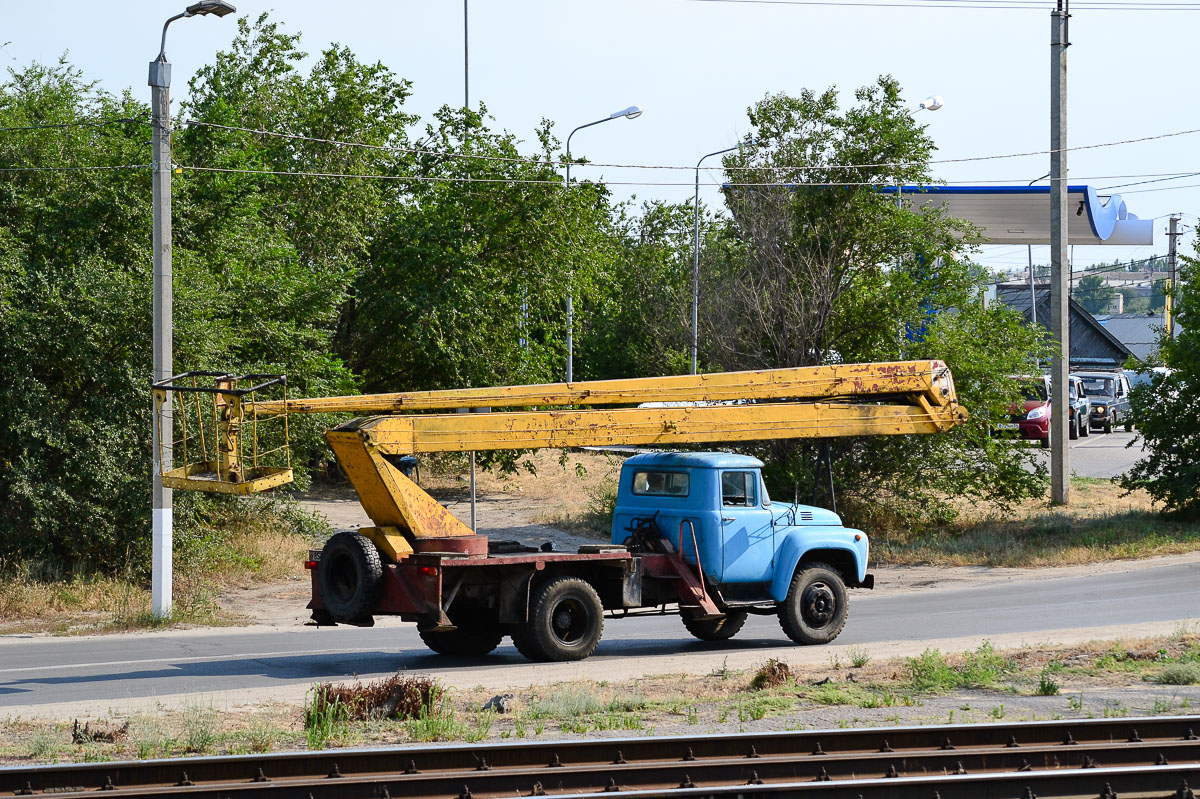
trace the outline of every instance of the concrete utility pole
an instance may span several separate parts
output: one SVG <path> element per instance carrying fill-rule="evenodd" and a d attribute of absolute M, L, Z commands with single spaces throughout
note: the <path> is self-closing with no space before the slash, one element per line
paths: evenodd
<path fill-rule="evenodd" d="M 469 70 L 468 47 L 469 40 L 468 33 L 468 4 L 469 0 L 464 0 L 464 99 L 464 108 L 469 108 Z"/>
<path fill-rule="evenodd" d="M 213 14 L 221 18 L 237 9 L 225 0 L 203 0 L 187 7 L 184 12 L 171 17 L 164 23 L 159 55 L 149 65 L 148 84 L 151 88 L 152 136 L 153 268 L 153 383 L 171 378 L 173 369 L 172 262 L 172 169 L 169 93 L 172 69 L 165 52 L 167 28 L 174 20 L 200 15 Z M 172 610 L 172 558 L 173 544 L 172 491 L 163 486 L 161 475 L 173 466 L 173 427 L 172 400 L 169 396 L 162 412 L 161 425 L 167 439 L 158 441 L 158 424 L 152 424 L 152 611 L 157 618 L 170 617 Z"/>
<path fill-rule="evenodd" d="M 1052 414 L 1050 422 L 1051 446 L 1051 498 L 1053 504 L 1068 504 L 1070 499 L 1070 477 L 1068 424 L 1069 420 L 1068 382 L 1070 358 L 1069 300 L 1070 267 L 1068 262 L 1067 171 L 1067 94 L 1068 0 L 1058 0 L 1057 8 L 1052 13 L 1051 52 L 1051 190 L 1050 194 L 1051 286 L 1051 327 L 1055 350 L 1052 362 Z"/>
<path fill-rule="evenodd" d="M 1178 225 L 1180 218 L 1178 214 L 1172 214 L 1169 219 L 1169 238 L 1168 269 L 1170 276 L 1167 290 L 1165 294 L 1165 315 L 1164 324 L 1167 337 L 1173 339 L 1174 315 L 1174 306 L 1173 299 L 1177 284 L 1177 249 Z"/>
<path fill-rule="evenodd" d="M 698 310 L 699 286 L 699 170 L 703 161 L 709 157 L 738 150 L 743 145 L 739 144 L 732 147 L 706 154 L 698 160 L 695 170 L 693 271 L 692 280 L 692 309 L 690 354 L 691 358 L 691 374 L 697 374 L 698 368 Z M 749 139 L 744 143 L 748 145 L 753 143 L 753 139 Z"/>

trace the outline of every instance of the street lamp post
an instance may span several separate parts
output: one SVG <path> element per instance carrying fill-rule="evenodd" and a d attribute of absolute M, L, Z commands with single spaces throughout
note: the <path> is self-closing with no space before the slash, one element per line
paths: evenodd
<path fill-rule="evenodd" d="M 171 192 L 173 162 L 171 154 L 169 94 L 171 66 L 164 51 L 168 26 L 177 19 L 213 14 L 219 18 L 237 10 L 226 0 L 202 0 L 187 7 L 184 12 L 171 17 L 164 23 L 159 55 L 149 65 L 148 84 L 151 88 L 153 227 L 153 381 L 157 382 L 170 378 L 173 366 Z M 172 493 L 162 483 L 161 474 L 172 467 L 173 421 L 171 404 L 169 399 L 163 408 L 161 421 L 167 440 L 158 441 L 158 424 L 152 426 L 152 613 L 159 618 L 170 616 L 172 608 Z"/>
<path fill-rule="evenodd" d="M 570 189 L 570 168 L 571 164 L 570 143 L 574 133 L 582 129 L 620 118 L 634 119 L 642 115 L 643 111 L 641 107 L 636 105 L 614 112 L 606 117 L 577 127 L 570 132 L 566 144 L 566 171 L 565 188 Z M 573 285 L 569 285 L 566 308 L 567 314 L 567 349 L 566 382 L 572 382 L 573 378 Z"/>
<path fill-rule="evenodd" d="M 734 151 L 740 149 L 742 143 L 725 149 L 706 154 L 697 161 L 695 173 L 694 220 L 694 242 L 692 288 L 692 323 L 690 352 L 691 356 L 691 374 L 695 375 L 698 371 L 698 303 L 699 281 L 699 170 L 703 161 L 709 157 Z M 746 144 L 753 144 L 753 139 L 747 139 Z"/>

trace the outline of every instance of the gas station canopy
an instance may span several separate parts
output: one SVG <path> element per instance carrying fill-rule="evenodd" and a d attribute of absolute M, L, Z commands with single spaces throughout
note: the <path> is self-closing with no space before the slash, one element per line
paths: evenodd
<path fill-rule="evenodd" d="M 902 197 L 916 208 L 941 208 L 946 216 L 970 221 L 982 231 L 985 244 L 1050 244 L 1050 186 L 939 186 L 918 186 L 886 187 L 880 191 L 891 195 L 900 190 Z M 1089 245 L 1153 245 L 1153 220 L 1142 220 L 1127 211 L 1125 203 L 1119 195 L 1102 196 L 1089 185 L 1068 186 L 1068 244 Z"/>

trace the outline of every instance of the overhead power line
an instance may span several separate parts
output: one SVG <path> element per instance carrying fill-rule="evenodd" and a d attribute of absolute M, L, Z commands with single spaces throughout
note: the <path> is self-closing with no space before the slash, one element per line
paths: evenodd
<path fill-rule="evenodd" d="M 905 0 L 901 2 L 872 2 L 868 0 L 690 0 L 694 2 L 755 5 L 831 6 L 889 8 L 962 9 L 1017 11 L 1048 11 L 1054 8 L 1054 3 L 1021 2 L 989 3 L 984 0 Z M 1165 0 L 1157 2 L 1139 2 L 1135 0 L 1123 0 L 1119 2 L 1107 3 L 1096 0 L 1083 0 L 1072 5 L 1072 10 L 1111 11 L 1200 11 L 1200 3 L 1172 3 Z"/>
<path fill-rule="evenodd" d="M 105 120 L 92 120 L 61 123 L 48 123 L 0 128 L 0 133 L 6 133 L 70 128 L 75 127 L 104 127 L 114 125 L 131 123 L 149 126 L 149 121 L 135 118 L 114 118 Z"/>
<path fill-rule="evenodd" d="M 372 144 L 215 123 L 187 118 L 183 124 L 279 138 L 363 149 L 474 160 L 525 164 L 557 168 L 565 163 L 544 159 L 509 156 L 500 156 L 431 150 L 423 148 Z M 875 162 L 873 163 L 825 165 L 722 167 L 726 172 L 783 169 L 831 170 L 842 169 L 920 166 L 918 162 Z M 1200 133 L 1199 128 L 1100 143 L 1062 148 L 1066 151 L 1077 151 L 1126 145 Z M 934 159 L 924 163 L 931 164 L 961 163 L 1037 156 L 1054 154 L 1057 150 L 1038 150 L 1011 153 L 944 159 Z M 597 168 L 650 169 L 694 171 L 695 165 L 667 165 L 633 164 L 573 161 L 571 166 L 585 166 Z"/>

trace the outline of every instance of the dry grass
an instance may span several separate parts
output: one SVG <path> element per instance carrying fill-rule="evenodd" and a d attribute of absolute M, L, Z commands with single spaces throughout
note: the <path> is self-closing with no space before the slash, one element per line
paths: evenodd
<path fill-rule="evenodd" d="M 350 720 L 362 720 L 372 718 L 389 718 L 408 719 L 417 718 L 423 710 L 434 705 L 441 696 L 442 690 L 435 680 L 423 677 L 397 674 L 390 677 L 367 683 L 355 682 L 351 684 L 319 684 L 314 687 L 309 712 L 313 714 L 324 712 L 326 708 L 336 705 L 344 707 Z"/>
<path fill-rule="evenodd" d="M 62 634 L 122 631 L 182 623 L 221 624 L 233 621 L 217 604 L 217 593 L 225 587 L 240 587 L 303 575 L 302 560 L 308 548 L 325 532 L 321 524 L 293 507 L 265 500 L 247 500 L 220 504 L 207 509 L 202 525 L 177 535 L 175 543 L 174 607 L 171 619 L 158 619 L 151 614 L 149 581 L 131 573 L 112 575 L 36 576 L 36 572 L 53 574 L 53 569 L 0 564 L 0 634 L 27 632 Z"/>
<path fill-rule="evenodd" d="M 533 506 L 540 506 L 531 520 L 569 531 L 608 534 L 616 492 L 616 482 L 623 460 L 622 456 L 586 451 L 538 450 L 522 458 L 516 473 L 502 474 L 497 470 L 478 470 L 476 483 L 478 495 L 518 497 Z M 421 477 L 422 487 L 439 498 L 464 498 L 469 489 L 467 460 L 463 457 L 456 456 L 432 459 Z"/>
<path fill-rule="evenodd" d="M 1106 480 L 1077 478 L 1072 481 L 1071 504 L 1065 507 L 1051 505 L 1047 500 L 1031 502 L 1006 516 L 986 504 L 964 506 L 955 522 L 928 534 L 906 535 L 900 531 L 872 535 L 872 558 L 880 564 L 1025 567 L 1057 566 L 1175 554 L 1200 550 L 1200 524 L 1172 519 L 1157 512 L 1144 491 L 1125 495 L 1123 490 Z"/>

